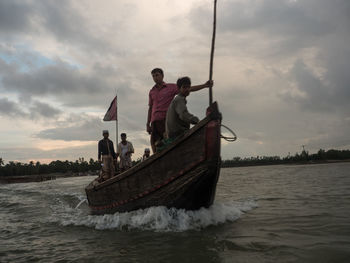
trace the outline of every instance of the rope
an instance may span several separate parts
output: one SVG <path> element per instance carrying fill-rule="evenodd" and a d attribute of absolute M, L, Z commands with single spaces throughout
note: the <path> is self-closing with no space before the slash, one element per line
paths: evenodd
<path fill-rule="evenodd" d="M 233 142 L 237 140 L 237 136 L 236 135 L 231 129 L 226 126 L 222 124 L 221 125 L 221 126 L 227 129 L 233 136 L 234 137 L 231 137 L 225 136 L 221 134 L 220 137 L 224 139 L 229 142 Z"/>

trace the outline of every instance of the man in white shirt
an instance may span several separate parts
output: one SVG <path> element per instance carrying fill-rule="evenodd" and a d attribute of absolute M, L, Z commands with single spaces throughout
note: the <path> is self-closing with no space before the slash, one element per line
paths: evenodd
<path fill-rule="evenodd" d="M 125 171 L 131 167 L 132 165 L 131 156 L 133 152 L 134 154 L 134 149 L 132 143 L 126 140 L 127 137 L 125 133 L 121 133 L 121 141 L 118 145 L 117 149 L 116 158 L 120 157 L 119 167 L 121 172 Z"/>

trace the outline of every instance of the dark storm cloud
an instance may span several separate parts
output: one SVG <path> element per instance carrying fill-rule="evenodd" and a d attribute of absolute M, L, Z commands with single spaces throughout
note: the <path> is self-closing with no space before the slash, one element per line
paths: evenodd
<path fill-rule="evenodd" d="M 16 64 L 12 63 L 10 64 L 8 63 L 0 57 L 0 82 L 4 76 L 14 74 L 19 70 Z M 1 84 L 0 87 L 1 89 Z"/>
<path fill-rule="evenodd" d="M 36 15 L 40 17 L 43 28 L 49 33 L 56 37 L 57 41 L 62 42 L 75 43 L 79 45 L 92 48 L 90 52 L 98 51 L 101 48 L 106 48 L 107 43 L 104 43 L 103 39 L 99 39 L 94 33 L 93 28 L 87 27 L 87 21 L 71 3 L 73 1 L 65 0 L 58 1 L 52 0 L 45 0 L 41 1 L 35 2 L 37 12 Z"/>
<path fill-rule="evenodd" d="M 19 67 L 14 64 L 9 64 L 0 58 L 0 89 L 10 93 L 15 93 L 25 100 L 34 97 L 38 97 L 53 96 L 64 104 L 72 107 L 89 106 L 98 106 L 106 101 L 106 95 L 112 94 L 117 86 L 125 99 L 131 93 L 122 91 L 125 89 L 130 91 L 129 83 L 121 79 L 116 80 L 111 78 L 118 77 L 118 72 L 114 71 L 114 76 L 105 77 L 107 73 L 103 74 L 100 67 L 98 72 L 83 73 L 82 70 L 68 64 L 59 60 L 56 61 L 52 64 L 26 71 L 21 71 Z M 106 70 L 110 73 L 112 70 L 109 66 Z"/>
<path fill-rule="evenodd" d="M 73 141 L 73 140 L 86 141 L 94 141 L 98 139 L 100 135 L 102 128 L 102 122 L 100 118 L 86 115 L 79 116 L 81 117 L 76 116 L 72 116 L 63 123 L 61 123 L 58 127 L 49 129 L 43 130 L 33 136 L 37 137 L 36 138 L 56 140 Z"/>
<path fill-rule="evenodd" d="M 0 115 L 5 117 L 16 118 L 26 118 L 36 120 L 43 118 L 52 118 L 57 116 L 61 114 L 61 110 L 55 108 L 45 103 L 37 101 L 33 101 L 29 104 L 18 103 L 7 99 L 8 98 L 0 98 Z"/>
<path fill-rule="evenodd" d="M 31 19 L 31 15 L 36 10 L 29 3 L 28 1 L 16 0 L 2 0 L 0 3 L 0 33 L 4 33 L 23 32 L 31 28 L 32 24 Z"/>
<path fill-rule="evenodd" d="M 350 76 L 349 72 L 350 64 L 350 47 L 348 44 L 350 40 L 349 34 L 345 35 L 339 35 L 333 43 L 330 43 L 331 47 L 327 47 L 328 52 L 323 53 L 323 58 L 326 64 L 327 71 L 325 73 L 323 77 L 328 84 L 328 85 L 332 90 L 332 94 L 335 98 L 335 103 L 339 104 L 339 106 L 347 106 L 349 111 L 350 103 L 349 105 L 350 97 Z"/>
<path fill-rule="evenodd" d="M 304 93 L 299 95 L 295 95 L 288 93 L 283 96 L 286 100 L 297 102 L 302 108 L 316 111 L 327 111 L 332 110 L 331 106 L 333 103 L 329 101 L 333 99 L 331 95 L 332 91 L 323 84 L 320 78 L 313 73 L 305 64 L 302 60 L 297 60 L 293 66 L 289 73 L 289 77 L 292 83 L 295 83 L 299 90 Z"/>
<path fill-rule="evenodd" d="M 62 122 L 56 122 L 56 126 L 57 127 L 43 130 L 34 135 L 34 137 L 44 139 L 57 140 L 72 141 L 76 140 L 83 141 L 95 141 L 101 137 L 101 131 L 107 127 L 112 126 L 111 132 L 114 132 L 115 126 L 115 122 L 102 122 L 102 119 L 99 117 L 83 114 L 79 115 L 75 114 L 72 114 Z M 129 132 L 133 134 L 137 134 L 144 130 L 143 125 L 130 118 L 120 114 L 119 117 L 119 128 L 120 132 L 131 131 Z"/>
<path fill-rule="evenodd" d="M 67 64 L 61 61 L 56 61 L 55 64 L 40 68 L 29 72 L 25 72 L 10 70 L 1 73 L 2 77 L 3 88 L 9 91 L 16 91 L 20 93 L 24 93 L 29 96 L 36 95 L 44 96 L 48 94 L 60 94 L 73 92 L 73 93 L 81 91 L 92 92 L 96 92 L 101 86 L 101 80 L 81 73 L 78 69 Z"/>
<path fill-rule="evenodd" d="M 46 97 L 52 97 L 64 107 L 80 108 L 78 107 L 92 107 L 107 110 L 110 103 L 118 90 L 118 107 L 123 115 L 125 127 L 129 127 L 134 130 L 138 123 L 144 123 L 145 116 L 144 108 L 147 107 L 148 91 L 136 89 L 132 87 L 132 80 L 122 76 L 122 72 L 114 67 L 97 64 L 93 66 L 93 71 L 89 72 L 85 72 L 81 69 L 70 65 L 60 60 L 52 61 L 53 64 L 46 65 L 25 71 L 21 70 L 19 66 L 15 63 L 8 64 L 0 58 L 0 89 L 8 93 L 17 95 L 25 104 L 30 104 L 32 100 L 42 99 Z M 35 104 L 30 108 L 31 114 L 23 116 L 34 118 L 38 114 L 44 117 L 46 113 L 52 115 L 60 113 L 55 109 L 45 108 L 45 106 L 40 104 Z"/>
<path fill-rule="evenodd" d="M 254 55 L 257 58 L 271 59 L 275 57 L 282 58 L 288 55 L 293 55 L 302 48 L 318 45 L 321 38 L 329 35 L 337 31 L 340 27 L 347 28 L 350 24 L 349 20 L 350 2 L 345 0 L 332 1 L 324 0 L 297 1 L 277 0 L 263 0 L 261 1 L 223 1 L 218 3 L 218 19 L 217 23 L 218 33 L 218 43 L 220 40 L 221 48 L 226 48 L 225 52 L 233 52 L 236 54 L 249 53 L 248 56 Z M 201 5 L 193 8 L 190 14 L 190 19 L 194 27 L 204 34 L 208 34 L 208 27 L 212 27 L 209 19 L 204 19 L 204 17 L 212 18 L 211 6 L 205 5 Z"/>
<path fill-rule="evenodd" d="M 288 91 L 282 96 L 286 101 L 295 102 L 303 108 L 309 110 L 317 112 L 330 111 L 340 112 L 348 114 L 350 109 L 349 100 L 350 102 L 350 78 L 348 73 L 345 68 L 349 68 L 350 64 L 350 56 L 345 53 L 343 55 L 347 61 L 343 65 L 339 59 L 339 63 L 333 64 L 327 60 L 327 72 L 323 75 L 317 75 L 301 60 L 297 60 L 289 72 L 287 77 L 291 82 L 295 84 L 302 93 L 301 95 L 292 95 L 292 93 Z"/>
<path fill-rule="evenodd" d="M 221 16 L 221 29 L 225 31 L 262 31 L 271 35 L 282 35 L 286 37 L 295 36 L 301 37 L 302 36 L 323 35 L 333 30 L 335 26 L 317 16 L 317 11 L 312 15 L 309 6 L 301 1 L 266 0 L 264 1 L 254 2 L 248 1 L 237 3 L 225 1 L 221 8 L 222 12 Z M 322 5 L 321 0 L 317 3 Z"/>
<path fill-rule="evenodd" d="M 94 33 L 99 31 L 95 28 L 88 27 L 88 20 L 80 14 L 79 10 L 75 8 L 71 1 L 67 0 L 54 1 L 54 0 L 23 1 L 11 0 L 4 0 L 0 2 L 0 33 L 7 33 L 7 39 L 15 37 L 19 34 L 40 34 L 47 33 L 55 37 L 58 42 L 69 43 L 77 45 L 81 47 L 89 49 L 89 53 L 97 52 L 109 44 L 100 38 Z"/>
<path fill-rule="evenodd" d="M 218 47 L 218 54 L 223 55 L 239 54 L 256 60 L 260 60 L 270 68 L 271 72 L 279 72 L 286 84 L 280 88 L 285 92 L 283 97 L 287 103 L 295 103 L 303 109 L 319 112 L 330 111 L 348 113 L 350 96 L 350 75 L 347 71 L 350 67 L 350 46 L 344 43 L 350 43 L 349 31 L 350 23 L 350 2 L 343 0 L 332 1 L 322 0 L 298 1 L 265 0 L 261 1 L 224 1 L 218 3 L 218 35 L 221 46 Z M 207 28 L 212 25 L 202 18 L 212 16 L 210 7 L 202 5 L 191 11 L 191 22 L 201 32 L 208 32 Z M 292 62 L 292 67 L 287 74 L 281 72 L 279 62 L 288 60 Z M 296 95 L 289 89 L 286 81 L 297 87 L 301 94 Z M 307 58 L 306 48 L 315 53 Z M 313 56 L 313 62 L 307 64 L 306 60 Z M 317 68 L 322 68 L 322 74 Z"/>
<path fill-rule="evenodd" d="M 5 98 L 1 98 L 0 101 L 0 115 L 7 117 L 22 117 L 27 116 L 27 113 L 24 112 L 18 105 L 18 104 Z"/>
<path fill-rule="evenodd" d="M 35 119 L 39 117 L 50 118 L 56 117 L 62 113 L 62 111 L 53 107 L 48 104 L 37 101 L 34 101 L 33 105 L 29 108 L 31 118 Z"/>

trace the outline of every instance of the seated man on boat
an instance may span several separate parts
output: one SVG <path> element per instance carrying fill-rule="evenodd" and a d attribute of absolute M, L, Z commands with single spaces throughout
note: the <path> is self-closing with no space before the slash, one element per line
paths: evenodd
<path fill-rule="evenodd" d="M 102 134 L 104 138 L 98 142 L 98 161 L 101 163 L 102 167 L 100 175 L 99 181 L 103 181 L 108 179 L 114 176 L 115 175 L 115 171 L 114 160 L 116 160 L 116 155 L 114 149 L 113 142 L 108 138 L 109 134 L 108 130 L 103 130 Z"/>
<path fill-rule="evenodd" d="M 188 112 L 186 104 L 187 104 L 186 97 L 190 94 L 191 82 L 190 77 L 182 77 L 177 80 L 177 85 L 179 88 L 179 93 L 172 101 L 168 109 L 166 117 L 166 133 L 168 140 L 172 140 L 181 135 L 186 131 L 190 129 L 190 124 L 197 124 L 199 121 L 198 117 L 197 117 L 192 114 Z"/>
<path fill-rule="evenodd" d="M 163 70 L 159 68 L 154 68 L 151 72 L 153 80 L 155 84 L 152 88 L 149 93 L 149 103 L 148 116 L 146 126 L 147 131 L 151 136 L 150 140 L 153 152 L 155 153 L 156 149 L 156 144 L 161 141 L 164 137 L 165 129 L 165 120 L 167 111 L 170 104 L 172 100 L 179 92 L 179 87 L 175 84 L 171 83 L 167 83 L 163 82 L 164 76 Z M 212 81 L 208 81 L 203 84 L 190 87 L 190 92 L 198 91 L 204 88 L 212 87 Z"/>
<path fill-rule="evenodd" d="M 142 162 L 143 161 L 149 158 L 150 156 L 150 149 L 149 148 L 145 148 L 144 153 L 142 158 Z"/>
<path fill-rule="evenodd" d="M 130 168 L 131 168 L 132 164 L 131 157 L 132 153 L 134 153 L 134 149 L 132 143 L 126 140 L 127 137 L 125 133 L 121 133 L 121 142 L 118 144 L 116 158 L 120 158 L 119 166 L 120 170 L 120 172 L 123 172 Z"/>

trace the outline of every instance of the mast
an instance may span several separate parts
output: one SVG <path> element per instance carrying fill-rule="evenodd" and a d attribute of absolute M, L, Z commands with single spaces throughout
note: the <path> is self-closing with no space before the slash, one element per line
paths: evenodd
<path fill-rule="evenodd" d="M 116 117 L 116 149 L 117 151 L 118 143 L 118 118 L 117 103 L 117 98 L 118 100 L 117 95 L 117 91 L 116 94 L 116 99 L 115 103 Z"/>
<path fill-rule="evenodd" d="M 213 62 L 215 46 L 216 27 L 216 12 L 217 0 L 214 0 L 214 6 L 213 23 L 213 30 L 211 48 L 210 61 L 209 76 L 209 80 L 212 81 L 213 73 Z M 213 101 L 212 88 L 211 86 L 209 89 L 209 106 L 211 105 Z"/>

